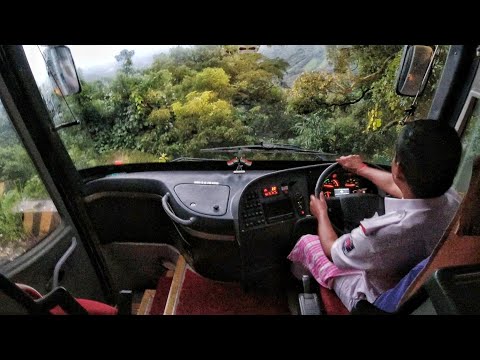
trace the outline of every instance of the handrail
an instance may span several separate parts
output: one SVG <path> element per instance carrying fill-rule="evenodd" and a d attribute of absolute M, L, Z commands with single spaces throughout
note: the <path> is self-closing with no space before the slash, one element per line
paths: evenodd
<path fill-rule="evenodd" d="M 54 289 L 58 287 L 59 280 L 59 273 L 61 268 L 70 255 L 72 254 L 75 249 L 77 245 L 77 242 L 76 237 L 72 237 L 72 243 L 65 253 L 62 256 L 56 264 L 54 270 L 52 288 Z"/>
<path fill-rule="evenodd" d="M 191 217 L 187 220 L 179 218 L 170 208 L 168 201 L 170 194 L 168 191 L 162 198 L 162 205 L 165 211 L 170 218 L 175 222 L 184 225 L 191 225 L 198 219 L 195 217 Z"/>

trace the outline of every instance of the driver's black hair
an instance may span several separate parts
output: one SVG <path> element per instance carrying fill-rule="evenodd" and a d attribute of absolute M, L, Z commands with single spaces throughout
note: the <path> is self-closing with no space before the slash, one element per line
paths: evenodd
<path fill-rule="evenodd" d="M 451 127 L 439 121 L 433 120 L 417 120 L 406 124 L 402 130 L 396 143 L 396 152 L 395 159 L 399 164 L 405 176 L 407 182 L 414 195 L 418 198 L 431 198 L 441 196 L 451 187 L 459 165 L 462 150 L 462 146 L 457 132 Z"/>

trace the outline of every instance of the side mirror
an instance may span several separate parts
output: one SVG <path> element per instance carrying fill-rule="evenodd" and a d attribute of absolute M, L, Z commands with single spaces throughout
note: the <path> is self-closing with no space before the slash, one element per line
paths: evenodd
<path fill-rule="evenodd" d="M 435 52 L 433 46 L 421 45 L 407 45 L 404 48 L 397 77 L 396 88 L 396 93 L 400 95 L 413 97 L 422 94 L 432 70 L 432 65 Z"/>
<path fill-rule="evenodd" d="M 51 46 L 47 47 L 44 54 L 45 56 L 48 72 L 54 82 L 56 94 L 65 96 L 75 94 L 81 92 L 81 87 L 74 61 L 69 48 L 60 44 L 59 46 Z"/>

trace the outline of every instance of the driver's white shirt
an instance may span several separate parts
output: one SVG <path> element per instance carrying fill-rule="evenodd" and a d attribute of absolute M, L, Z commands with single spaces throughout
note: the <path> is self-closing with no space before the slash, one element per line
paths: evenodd
<path fill-rule="evenodd" d="M 460 203 L 460 196 L 452 187 L 442 196 L 429 199 L 409 199 L 385 198 L 385 215 L 377 216 L 361 221 L 361 225 L 348 234 L 343 235 L 334 242 L 331 251 L 332 260 L 337 267 L 345 269 L 357 269 L 366 271 L 360 280 L 358 276 L 347 276 L 335 280 L 334 289 L 346 306 L 344 299 L 363 298 L 363 292 L 368 301 L 372 302 L 382 293 L 391 288 L 419 262 L 429 256 L 450 223 Z"/>

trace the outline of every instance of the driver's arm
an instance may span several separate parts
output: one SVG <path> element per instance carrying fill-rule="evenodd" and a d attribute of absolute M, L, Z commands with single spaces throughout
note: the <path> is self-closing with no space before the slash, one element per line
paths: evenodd
<path fill-rule="evenodd" d="M 376 186 L 384 191 L 389 194 L 397 198 L 402 198 L 403 196 L 402 192 L 394 182 L 393 178 L 391 173 L 386 171 L 370 167 L 364 163 L 362 158 L 358 155 L 350 155 L 346 156 L 342 156 L 335 160 L 345 169 L 361 176 L 373 182 Z"/>
<path fill-rule="evenodd" d="M 330 220 L 328 216 L 327 205 L 324 197 L 323 192 L 320 192 L 318 199 L 313 195 L 310 196 L 310 210 L 313 215 L 317 218 L 318 223 L 318 227 L 317 232 L 324 252 L 328 259 L 332 261 L 331 253 L 331 249 L 335 241 L 338 237 L 333 228 L 331 224 Z"/>

